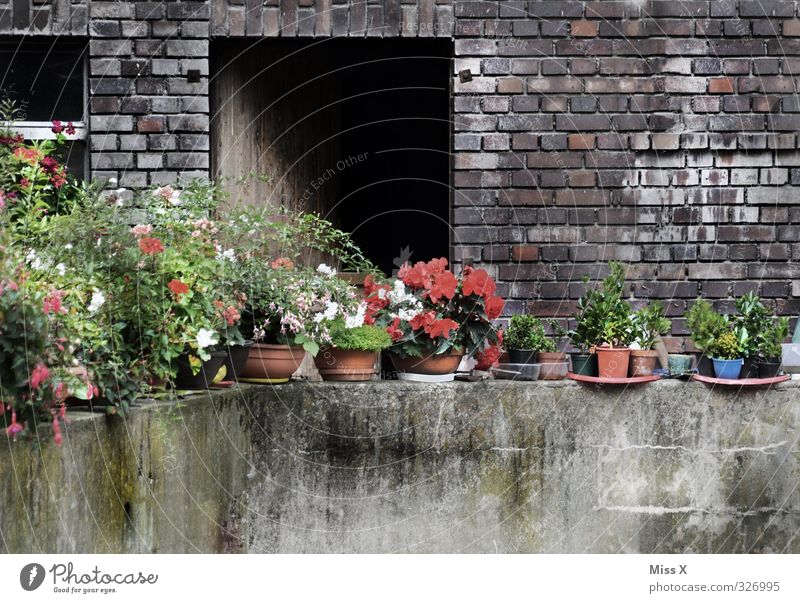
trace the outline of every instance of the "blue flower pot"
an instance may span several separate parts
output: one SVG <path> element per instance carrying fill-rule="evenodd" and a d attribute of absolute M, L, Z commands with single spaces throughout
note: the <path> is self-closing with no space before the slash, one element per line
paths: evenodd
<path fill-rule="evenodd" d="M 743 358 L 730 360 L 716 359 L 712 359 L 715 373 L 717 378 L 726 379 L 739 379 L 743 364 Z"/>

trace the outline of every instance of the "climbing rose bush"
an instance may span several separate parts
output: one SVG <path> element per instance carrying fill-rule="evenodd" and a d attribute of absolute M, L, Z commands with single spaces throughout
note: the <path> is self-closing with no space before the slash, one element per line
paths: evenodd
<path fill-rule="evenodd" d="M 485 270 L 465 267 L 458 278 L 447 268 L 448 262 L 444 257 L 429 261 L 403 265 L 396 280 L 378 282 L 371 276 L 367 277 L 364 284 L 367 305 L 365 323 L 383 326 L 394 342 L 389 351 L 401 357 L 419 357 L 456 351 L 472 356 L 498 343 L 501 337 L 492 322 L 500 316 L 505 301 L 496 295 L 496 283 Z"/>

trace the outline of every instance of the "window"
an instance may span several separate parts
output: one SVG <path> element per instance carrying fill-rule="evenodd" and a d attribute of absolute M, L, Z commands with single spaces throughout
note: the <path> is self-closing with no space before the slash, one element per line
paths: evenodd
<path fill-rule="evenodd" d="M 68 137 L 70 141 L 61 160 L 73 174 L 85 176 L 88 165 L 86 140 L 87 136 L 86 113 L 86 42 L 82 40 L 40 39 L 0 39 L 0 95 L 11 98 L 22 108 L 23 119 L 15 122 L 15 130 L 23 134 L 26 140 L 41 140 L 55 137 L 51 129 L 52 120 L 59 120 L 65 123 L 72 121 L 76 128 L 76 134 Z"/>

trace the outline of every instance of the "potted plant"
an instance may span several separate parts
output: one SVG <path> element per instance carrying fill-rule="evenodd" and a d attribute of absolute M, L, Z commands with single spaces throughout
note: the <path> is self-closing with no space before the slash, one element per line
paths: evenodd
<path fill-rule="evenodd" d="M 557 321 L 550 319 L 547 321 L 550 326 L 552 337 L 545 339 L 546 343 L 542 345 L 542 349 L 537 353 L 536 360 L 540 365 L 539 380 L 560 380 L 565 378 L 568 365 L 566 352 L 556 351 L 556 346 L 555 341 L 560 341 L 565 337 L 566 332 Z"/>
<path fill-rule="evenodd" d="M 712 305 L 707 300 L 697 299 L 685 315 L 686 325 L 690 333 L 690 338 L 696 347 L 701 353 L 697 364 L 698 374 L 712 377 L 714 373 L 710 349 L 717 337 L 728 329 L 728 320 L 723 316 L 714 310 Z"/>
<path fill-rule="evenodd" d="M 510 362 L 516 364 L 531 364 L 537 361 L 537 354 L 541 352 L 553 352 L 555 348 L 554 344 L 546 335 L 544 326 L 539 318 L 531 315 L 515 315 L 511 317 L 509 326 L 504 334 L 504 344 L 509 354 Z"/>
<path fill-rule="evenodd" d="M 658 352 L 653 349 L 660 336 L 669 332 L 671 327 L 671 321 L 665 317 L 665 311 L 661 302 L 657 301 L 634 312 L 632 320 L 634 340 L 631 346 L 629 374 L 631 377 L 652 375 L 658 358 Z"/>
<path fill-rule="evenodd" d="M 744 362 L 741 374 L 742 378 L 758 378 L 759 348 L 760 335 L 771 329 L 772 325 L 772 313 L 763 303 L 759 296 L 752 292 L 750 292 L 736 299 L 735 304 L 738 314 L 733 320 L 735 326 L 739 329 L 744 331 L 748 336 L 746 347 L 742 351 L 744 358 Z"/>
<path fill-rule="evenodd" d="M 577 311 L 573 318 L 576 326 L 568 332 L 572 344 L 579 350 L 571 354 L 572 372 L 579 375 L 592 376 L 597 376 L 599 372 L 595 347 L 601 340 L 603 329 L 603 317 L 599 309 L 603 291 L 598 288 L 587 291 L 577 302 Z M 584 283 L 588 282 L 588 277 L 584 277 Z"/>
<path fill-rule="evenodd" d="M 403 380 L 451 380 L 463 357 L 472 356 L 499 342 L 499 334 L 491 322 L 501 314 L 504 303 L 502 299 L 494 295 L 497 286 L 485 270 L 466 266 L 458 279 L 447 267 L 447 259 L 440 258 L 401 267 L 396 280 L 386 283 L 378 283 L 370 276 L 365 281 L 364 289 L 367 296 L 367 309 L 365 323 L 382 325 L 392 338 L 392 345 L 389 349 L 393 364 Z"/>
<path fill-rule="evenodd" d="M 391 336 L 383 329 L 375 325 L 363 324 L 364 312 L 362 311 L 348 319 L 338 319 L 329 328 L 330 341 L 322 345 L 319 352 L 314 358 L 314 363 L 324 381 L 369 381 L 375 373 L 375 368 L 380 352 L 392 345 Z"/>
<path fill-rule="evenodd" d="M 712 359 L 715 376 L 721 379 L 739 379 L 743 364 L 743 350 L 746 349 L 747 337 L 741 338 L 741 330 L 739 337 L 733 330 L 727 330 L 717 335 L 711 342 L 707 351 L 712 355 Z"/>
<path fill-rule="evenodd" d="M 769 378 L 777 376 L 780 371 L 782 362 L 782 344 L 788 335 L 789 327 L 789 319 L 786 317 L 779 317 L 775 323 L 762 330 L 758 337 L 758 351 L 759 355 L 758 368 L 758 378 Z"/>
<path fill-rule="evenodd" d="M 598 294 L 594 298 L 592 311 L 599 322 L 600 334 L 595 349 L 598 360 L 598 373 L 601 378 L 627 378 L 630 355 L 629 345 L 633 340 L 633 330 L 630 305 L 624 299 L 624 267 L 618 262 L 609 262 L 610 273 L 603 281 Z"/>
<path fill-rule="evenodd" d="M 603 281 L 600 286 L 586 292 L 577 302 L 577 311 L 573 318 L 576 324 L 569 334 L 572 343 L 580 351 L 576 354 L 572 354 L 572 369 L 574 373 L 590 376 L 607 376 L 611 362 L 617 370 L 614 374 L 618 374 L 624 364 L 626 377 L 629 353 L 625 351 L 617 352 L 609 339 L 627 342 L 631 338 L 629 319 L 630 307 L 623 298 L 624 290 L 624 269 L 620 262 L 609 262 L 610 273 Z M 584 283 L 588 283 L 588 277 L 584 277 Z M 601 355 L 604 366 L 600 367 Z M 598 350 L 602 345 L 603 351 Z"/>
<path fill-rule="evenodd" d="M 285 382 L 298 370 L 307 352 L 314 356 L 319 352 L 321 342 L 330 343 L 329 326 L 336 320 L 357 313 L 359 304 L 354 288 L 337 278 L 334 270 L 323 264 L 315 270 L 308 267 L 297 267 L 291 259 L 281 257 L 272 261 L 267 269 L 254 276 L 245 311 L 245 323 L 251 326 L 255 343 L 251 347 L 242 375 L 245 379 L 260 380 L 273 383 Z"/>

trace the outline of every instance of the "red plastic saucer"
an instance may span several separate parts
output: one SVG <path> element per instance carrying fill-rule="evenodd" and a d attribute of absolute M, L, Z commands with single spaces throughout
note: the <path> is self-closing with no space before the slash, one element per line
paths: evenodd
<path fill-rule="evenodd" d="M 568 372 L 567 377 L 575 381 L 598 384 L 615 385 L 623 385 L 644 383 L 656 381 L 662 378 L 658 375 L 654 375 L 634 377 L 618 378 L 609 378 L 580 375 Z"/>
<path fill-rule="evenodd" d="M 770 378 L 724 379 L 694 374 L 692 377 L 693 380 L 704 383 L 729 386 L 744 387 L 754 387 L 771 385 L 787 381 L 791 379 L 791 375 L 782 375 Z"/>

